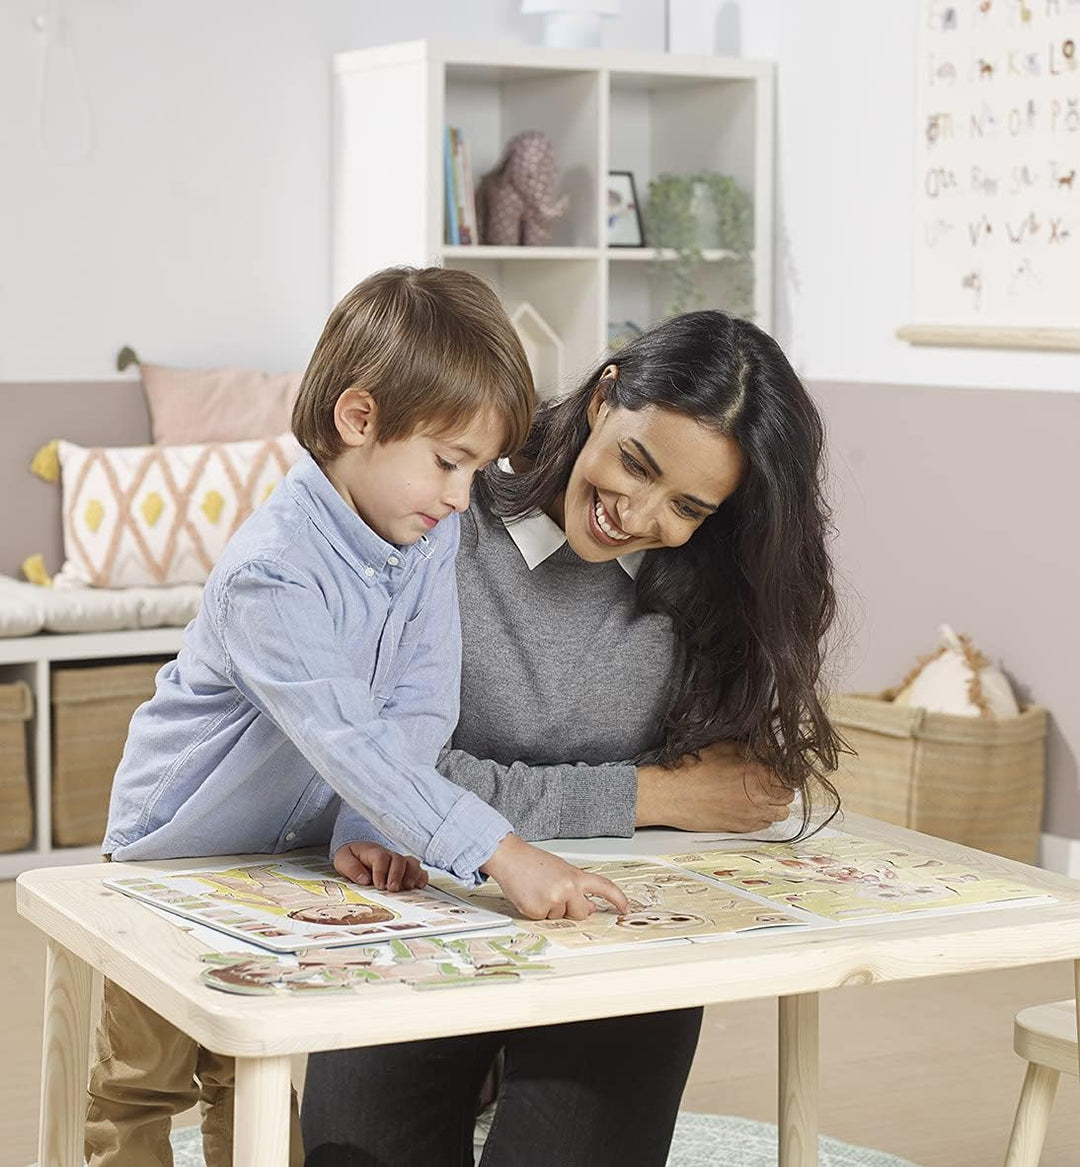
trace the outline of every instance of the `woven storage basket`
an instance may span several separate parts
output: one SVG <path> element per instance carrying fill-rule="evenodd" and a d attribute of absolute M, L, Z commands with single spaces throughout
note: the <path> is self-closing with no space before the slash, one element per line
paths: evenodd
<path fill-rule="evenodd" d="M 54 667 L 51 680 L 53 761 L 52 772 L 52 806 L 53 842 L 55 846 L 92 845 L 100 843 L 104 835 L 113 776 L 121 757 L 131 716 L 154 692 L 154 678 L 163 661 L 156 661 L 85 667 Z"/>
<path fill-rule="evenodd" d="M 0 685 L 0 853 L 21 849 L 30 843 L 33 835 L 33 814 L 29 779 L 26 723 L 32 715 L 33 702 L 30 688 L 22 681 Z"/>
<path fill-rule="evenodd" d="M 845 809 L 1030 864 L 1036 861 L 1044 793 L 1047 716 L 1043 707 L 1027 706 L 1018 717 L 999 719 L 956 716 L 896 705 L 876 695 L 855 694 L 832 697 L 829 704 L 829 715 L 857 756 L 843 756 L 837 783 Z"/>

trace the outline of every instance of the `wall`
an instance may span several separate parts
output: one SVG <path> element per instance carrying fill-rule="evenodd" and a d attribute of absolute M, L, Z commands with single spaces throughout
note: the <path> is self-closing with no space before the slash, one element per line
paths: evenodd
<path fill-rule="evenodd" d="M 194 365 L 237 363 L 273 370 L 303 367 L 329 309 L 329 230 L 330 58 L 335 51 L 421 38 L 539 42 L 539 18 L 521 17 L 519 0 L 410 0 L 386 5 L 363 0 L 227 0 L 0 0 L 0 316 L 0 380 L 93 379 L 113 374 L 115 353 L 125 343 L 157 362 Z M 663 10 L 658 0 L 623 0 L 623 16 L 604 28 L 607 47 L 654 51 L 663 47 Z M 40 100 L 44 39 L 32 23 L 43 12 L 54 41 L 44 142 Z M 73 59 L 81 87 L 71 84 Z"/>

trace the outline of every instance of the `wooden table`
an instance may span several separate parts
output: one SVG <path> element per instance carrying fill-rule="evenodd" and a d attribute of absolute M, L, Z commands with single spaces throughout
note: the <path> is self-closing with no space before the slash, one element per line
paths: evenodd
<path fill-rule="evenodd" d="M 780 1167 L 810 1167 L 817 1162 L 818 995 L 822 990 L 1074 959 L 1080 976 L 1080 882 L 852 815 L 843 828 L 861 836 L 890 841 L 1030 883 L 1062 898 L 1060 903 L 793 933 L 777 932 L 717 942 L 574 957 L 557 976 L 495 987 L 422 994 L 401 985 L 353 995 L 240 997 L 209 989 L 199 982 L 201 943 L 144 906 L 101 885 L 105 877 L 194 866 L 192 860 L 56 868 L 26 872 L 18 880 L 18 911 L 48 936 L 39 1167 L 78 1167 L 82 1162 L 92 969 L 108 976 L 209 1049 L 236 1057 L 235 1167 L 286 1167 L 288 1143 L 290 1056 L 294 1054 L 778 996 Z M 631 840 L 558 841 L 557 849 L 578 854 L 666 854 L 704 848 L 717 837 L 650 830 Z"/>

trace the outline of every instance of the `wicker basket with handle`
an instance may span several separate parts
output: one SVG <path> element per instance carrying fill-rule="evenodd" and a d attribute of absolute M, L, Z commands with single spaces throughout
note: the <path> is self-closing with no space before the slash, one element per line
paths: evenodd
<path fill-rule="evenodd" d="M 895 705 L 878 694 L 835 695 L 829 702 L 829 715 L 857 756 L 843 756 L 837 782 L 845 809 L 1031 864 L 1037 856 L 1044 792 L 1047 713 L 1036 705 L 1025 707 L 1017 718 L 966 717 Z"/>
<path fill-rule="evenodd" d="M 53 841 L 55 846 L 92 845 L 100 843 L 105 831 L 113 776 L 121 757 L 131 717 L 137 707 L 154 694 L 154 680 L 162 660 L 83 667 L 54 667 L 51 678 L 53 759 L 52 796 Z"/>
<path fill-rule="evenodd" d="M 0 853 L 18 850 L 30 844 L 33 834 L 33 813 L 28 772 L 27 723 L 32 715 L 33 703 L 31 690 L 25 682 L 0 684 Z"/>

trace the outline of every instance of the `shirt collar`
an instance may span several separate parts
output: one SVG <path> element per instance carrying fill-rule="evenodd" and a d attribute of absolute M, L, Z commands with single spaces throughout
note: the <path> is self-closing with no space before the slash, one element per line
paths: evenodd
<path fill-rule="evenodd" d="M 305 451 L 289 471 L 286 482 L 300 505 L 327 539 L 367 583 L 372 583 L 378 578 L 403 579 L 407 569 L 418 556 L 429 558 L 432 552 L 432 537 L 425 535 L 415 544 L 402 548 L 389 543 L 376 534 L 345 501 L 310 454 Z"/>
<path fill-rule="evenodd" d="M 567 541 L 564 531 L 544 511 L 537 511 L 522 518 L 509 519 L 503 518 L 503 523 L 531 572 Z M 629 578 L 635 578 L 646 552 L 639 550 L 617 557 L 617 562 Z M 498 464 L 499 469 L 506 473 L 514 473 L 508 459 L 501 459 Z"/>

